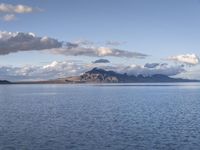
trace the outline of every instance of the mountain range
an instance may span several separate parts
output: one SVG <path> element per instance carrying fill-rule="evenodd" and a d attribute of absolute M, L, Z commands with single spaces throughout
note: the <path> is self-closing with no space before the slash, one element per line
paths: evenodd
<path fill-rule="evenodd" d="M 193 80 L 177 78 L 172 78 L 165 75 L 157 74 L 150 76 L 137 75 L 139 76 L 131 75 L 129 75 L 125 73 L 123 74 L 112 71 L 108 71 L 100 68 L 94 68 L 91 70 L 86 72 L 79 76 L 75 76 L 63 78 L 55 79 L 51 80 L 35 81 L 25 81 L 15 82 L 11 82 L 4 80 L 0 80 L 0 84 L 49 84 L 56 84 L 82 83 L 150 83 L 169 82 L 200 82 L 199 80 Z"/>
<path fill-rule="evenodd" d="M 195 82 L 199 80 L 192 80 L 177 78 L 172 78 L 165 75 L 158 74 L 150 76 L 145 76 L 141 75 L 135 76 L 136 75 L 131 75 L 125 74 L 127 73 L 122 74 L 112 71 L 107 71 L 103 69 L 97 68 L 93 68 L 93 69 L 77 77 L 70 77 L 65 79 L 66 82 L 72 82 L 91 83 L 142 83 L 165 82 Z"/>
<path fill-rule="evenodd" d="M 177 78 L 172 78 L 165 75 L 157 74 L 150 76 L 137 75 L 139 76 L 131 75 L 129 75 L 125 73 L 123 74 L 112 71 L 108 71 L 100 68 L 93 68 L 93 69 L 84 73 L 79 76 L 75 76 L 63 78 L 55 79 L 51 80 L 37 81 L 29 81 L 17 82 L 13 82 L 11 83 L 18 84 L 63 84 L 82 83 L 150 83 L 169 82 L 200 82 L 199 80 L 193 80 Z M 6 81 L 0 81 L 0 85 L 2 83 L 7 84 L 11 82 Z"/>

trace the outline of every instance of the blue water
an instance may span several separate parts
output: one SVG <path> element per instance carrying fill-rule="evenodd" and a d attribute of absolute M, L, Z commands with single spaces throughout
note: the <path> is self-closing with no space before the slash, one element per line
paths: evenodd
<path fill-rule="evenodd" d="M 0 150 L 200 150 L 200 84 L 187 83 L 187 84 L 146 84 L 94 85 L 0 85 Z"/>

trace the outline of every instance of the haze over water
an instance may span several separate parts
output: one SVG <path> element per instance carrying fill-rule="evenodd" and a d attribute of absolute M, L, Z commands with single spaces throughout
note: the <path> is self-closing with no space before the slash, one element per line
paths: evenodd
<path fill-rule="evenodd" d="M 179 150 L 198 150 L 200 146 L 200 84 L 194 83 L 177 84 L 148 84 L 144 84 L 92 85 L 0 85 L 0 150 L 93 150 L 170 150 L 174 149 Z"/>

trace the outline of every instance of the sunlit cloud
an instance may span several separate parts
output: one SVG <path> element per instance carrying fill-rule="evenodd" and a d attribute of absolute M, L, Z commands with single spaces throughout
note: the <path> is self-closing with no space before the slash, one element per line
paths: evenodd
<path fill-rule="evenodd" d="M 189 65 L 195 65 L 199 64 L 200 60 L 198 56 L 195 54 L 181 54 L 183 55 L 172 56 L 166 59 L 169 60 L 177 62 L 182 63 Z"/>
<path fill-rule="evenodd" d="M 35 12 L 39 12 L 44 11 L 40 8 L 37 8 L 25 5 L 19 4 L 15 5 L 6 3 L 0 3 L 0 14 L 2 14 L 1 16 L 1 20 L 8 22 L 15 20 L 16 20 L 16 15 L 19 14 L 27 14 Z"/>
<path fill-rule="evenodd" d="M 13 13 L 20 14 L 27 13 L 31 13 L 35 11 L 39 11 L 41 9 L 37 8 L 33 8 L 33 7 L 20 4 L 16 5 L 8 4 L 4 3 L 0 3 L 0 13 Z"/>

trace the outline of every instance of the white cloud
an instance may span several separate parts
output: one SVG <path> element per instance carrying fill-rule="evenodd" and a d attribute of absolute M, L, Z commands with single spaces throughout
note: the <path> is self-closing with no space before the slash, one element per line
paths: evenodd
<path fill-rule="evenodd" d="M 184 54 L 186 55 L 181 55 L 173 56 L 169 57 L 168 60 L 172 60 L 173 61 L 182 63 L 190 65 L 195 65 L 199 64 L 200 60 L 198 56 L 195 54 Z"/>
<path fill-rule="evenodd" d="M 97 49 L 97 55 L 100 56 L 104 56 L 111 55 L 113 52 L 113 50 L 109 48 L 103 47 L 101 47 Z"/>
<path fill-rule="evenodd" d="M 56 48 L 61 47 L 62 45 L 62 43 L 55 39 L 47 37 L 39 37 L 37 36 L 33 33 L 14 32 L 12 32 L 0 31 L 0 55 L 3 55 L 15 52 L 22 51 L 41 50 Z"/>
<path fill-rule="evenodd" d="M 8 22 L 11 21 L 16 20 L 16 16 L 13 14 L 7 14 L 3 16 L 2 19 L 3 20 Z"/>
<path fill-rule="evenodd" d="M 20 67 L 6 66 L 0 66 L 0 71 L 1 79 L 4 79 L 12 81 L 23 80 L 42 80 L 53 79 L 70 76 L 74 75 L 78 75 L 88 69 L 86 65 L 81 65 L 74 62 L 69 61 L 65 61 L 61 62 L 54 61 L 50 63 L 42 66 L 24 66 Z"/>
<path fill-rule="evenodd" d="M 0 14 L 5 14 L 0 16 L 1 20 L 5 21 L 9 22 L 7 21 L 12 21 L 16 19 L 16 14 L 26 14 L 36 12 L 40 12 L 43 10 L 39 8 L 34 8 L 30 6 L 20 4 L 16 5 L 5 3 L 0 3 Z"/>
<path fill-rule="evenodd" d="M 200 80 L 200 70 L 199 66 L 195 66 L 197 67 L 194 67 L 190 68 L 192 67 L 187 68 L 187 71 L 182 73 L 176 76 L 179 78 L 193 79 L 197 79 Z"/>
<path fill-rule="evenodd" d="M 20 14 L 25 13 L 30 13 L 34 11 L 36 11 L 36 9 L 29 6 L 18 4 L 20 5 L 15 5 L 2 3 L 0 5 L 0 13 L 16 13 Z"/>
<path fill-rule="evenodd" d="M 55 61 L 54 61 L 50 64 L 46 64 L 48 65 L 43 66 L 43 69 L 53 68 L 59 65 L 59 62 Z"/>

